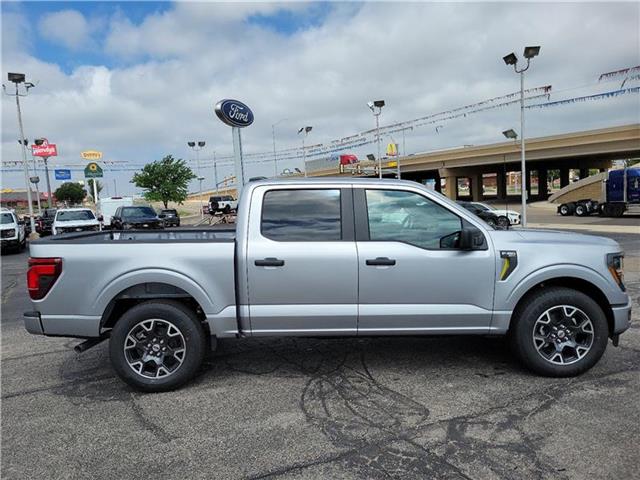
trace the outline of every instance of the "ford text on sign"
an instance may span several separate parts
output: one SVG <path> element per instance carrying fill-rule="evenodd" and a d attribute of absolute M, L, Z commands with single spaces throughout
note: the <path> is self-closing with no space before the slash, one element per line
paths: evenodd
<path fill-rule="evenodd" d="M 215 113 L 221 121 L 230 126 L 239 128 L 246 127 L 252 124 L 254 120 L 254 116 L 253 113 L 249 107 L 240 101 L 229 99 L 219 101 L 215 106 Z"/>

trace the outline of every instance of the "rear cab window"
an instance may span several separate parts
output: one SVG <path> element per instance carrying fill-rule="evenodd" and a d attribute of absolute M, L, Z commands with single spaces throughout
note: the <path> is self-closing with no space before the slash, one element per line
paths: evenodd
<path fill-rule="evenodd" d="M 282 189 L 265 191 L 262 207 L 261 228 L 261 235 L 272 240 L 284 242 L 303 242 L 338 241 L 342 240 L 341 189 Z"/>

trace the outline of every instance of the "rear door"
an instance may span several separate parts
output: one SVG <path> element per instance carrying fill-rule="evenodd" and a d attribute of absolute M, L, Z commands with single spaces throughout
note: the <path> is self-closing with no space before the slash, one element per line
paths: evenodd
<path fill-rule="evenodd" d="M 405 188 L 354 188 L 357 245 L 359 256 L 359 317 L 358 334 L 488 333 L 492 316 L 495 275 L 494 255 L 487 236 L 444 204 L 436 201 L 418 189 L 412 190 Z M 462 251 L 456 245 L 462 225 L 474 228 L 484 238 L 480 250 Z"/>
<path fill-rule="evenodd" d="M 264 186 L 254 191 L 249 218 L 249 237 L 246 261 L 250 324 L 253 335 L 355 335 L 357 331 L 357 280 L 358 272 L 356 248 L 354 239 L 352 193 L 349 188 L 308 187 L 296 188 L 285 186 Z"/>

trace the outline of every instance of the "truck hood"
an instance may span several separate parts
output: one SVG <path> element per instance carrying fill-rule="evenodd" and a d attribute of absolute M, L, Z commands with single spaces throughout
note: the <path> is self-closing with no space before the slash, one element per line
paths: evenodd
<path fill-rule="evenodd" d="M 514 229 L 516 230 L 495 231 L 497 240 L 503 239 L 510 243 L 519 244 L 525 243 L 531 245 L 538 244 L 542 246 L 554 245 L 559 246 L 583 245 L 598 246 L 605 248 L 613 252 L 621 249 L 617 242 L 609 238 L 572 232 L 568 231 L 539 229 Z"/>
<path fill-rule="evenodd" d="M 18 229 L 16 228 L 18 228 L 17 224 L 13 223 L 9 224 L 4 224 L 0 225 L 0 230 Z"/>

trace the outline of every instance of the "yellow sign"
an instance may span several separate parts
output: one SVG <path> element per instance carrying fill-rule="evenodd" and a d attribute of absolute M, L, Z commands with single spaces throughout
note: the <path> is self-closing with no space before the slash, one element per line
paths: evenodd
<path fill-rule="evenodd" d="M 388 167 L 396 167 L 397 165 L 397 161 L 389 161 L 387 164 Z"/>
<path fill-rule="evenodd" d="M 398 154 L 398 144 L 394 143 L 389 143 L 387 147 L 387 156 L 397 156 Z"/>
<path fill-rule="evenodd" d="M 81 157 L 86 160 L 97 160 L 101 159 L 103 155 L 102 152 L 97 151 L 93 150 L 89 150 L 81 152 Z"/>
<path fill-rule="evenodd" d="M 10 188 L 7 188 L 0 190 L 0 193 L 12 193 L 14 190 Z"/>

